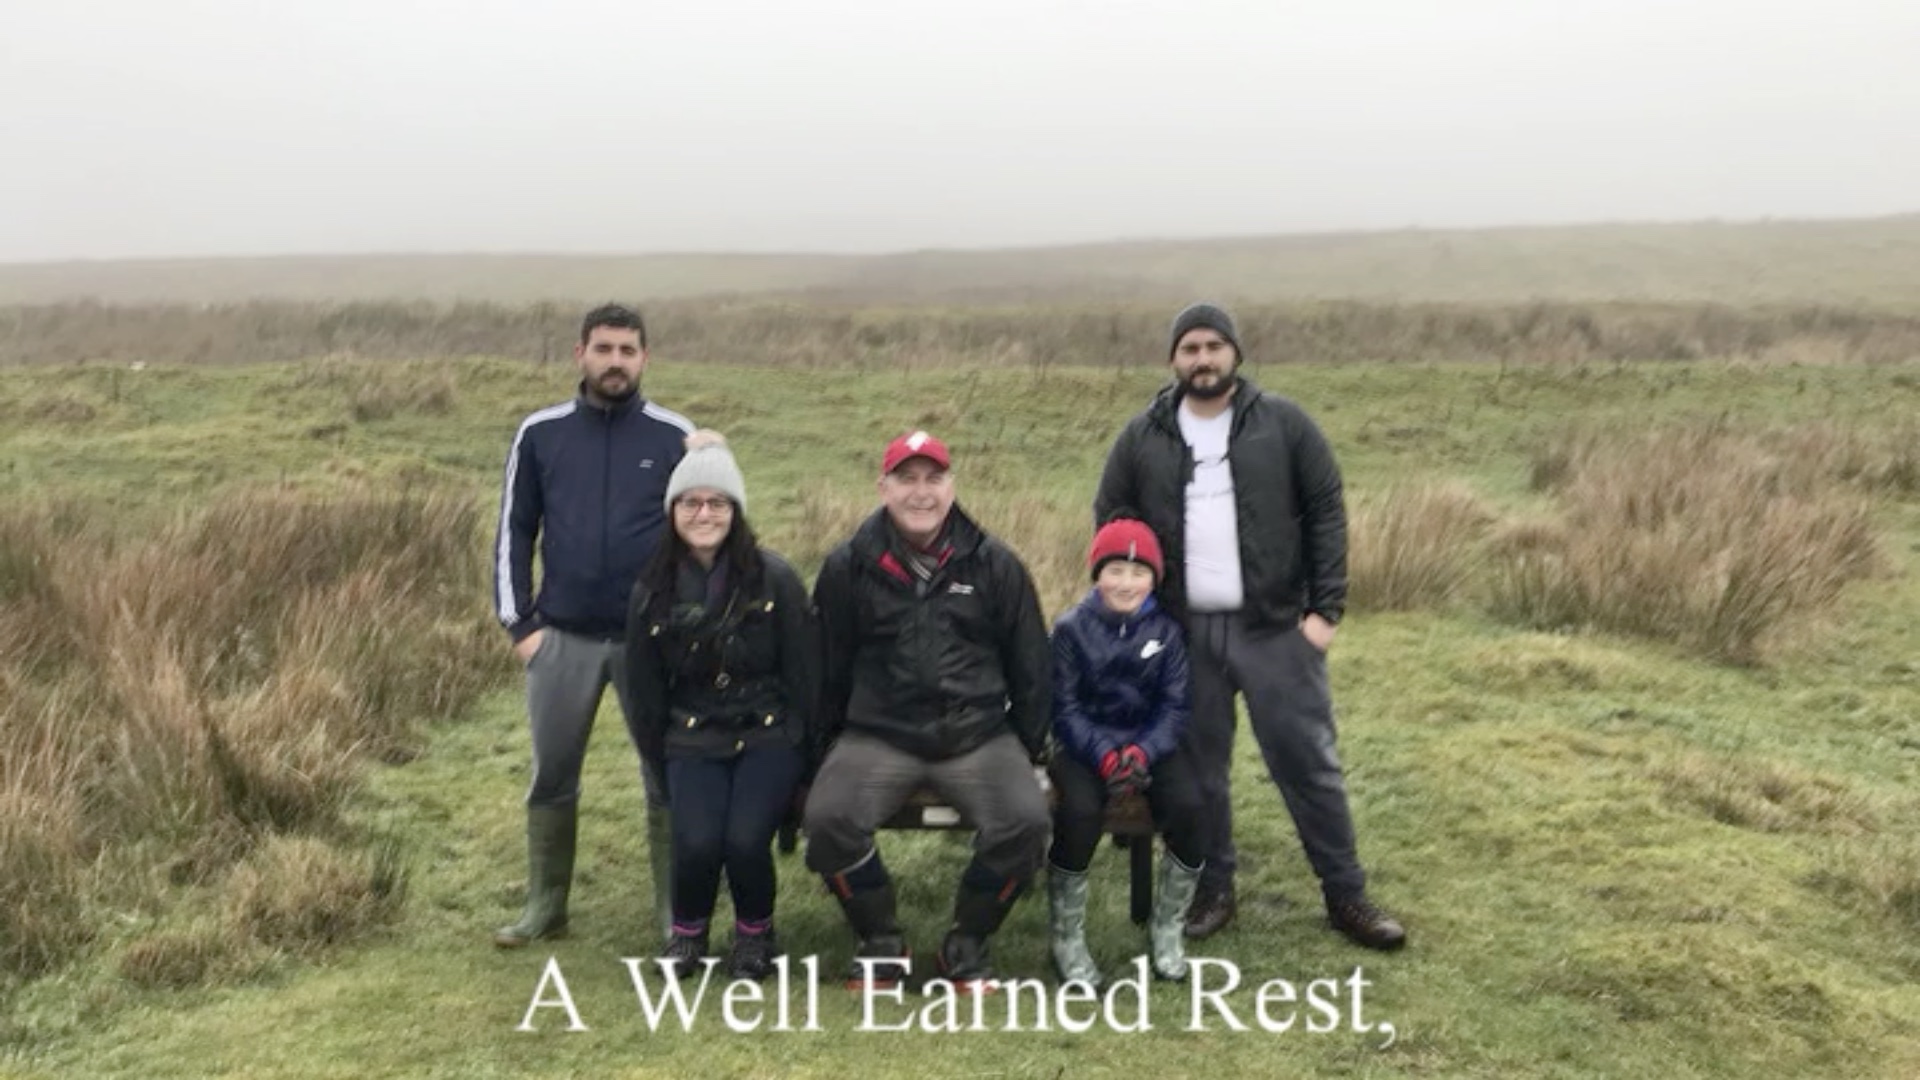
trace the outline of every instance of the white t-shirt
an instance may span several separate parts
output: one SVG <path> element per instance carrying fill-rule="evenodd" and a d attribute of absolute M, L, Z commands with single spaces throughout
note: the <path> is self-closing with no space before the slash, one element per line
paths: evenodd
<path fill-rule="evenodd" d="M 1208 420 L 1192 415 L 1183 401 L 1176 415 L 1183 438 L 1192 450 L 1195 468 L 1185 493 L 1186 507 L 1184 537 L 1187 604 L 1195 612 L 1224 612 L 1240 610 L 1244 600 L 1233 477 L 1227 454 L 1233 415 L 1231 408 Z"/>

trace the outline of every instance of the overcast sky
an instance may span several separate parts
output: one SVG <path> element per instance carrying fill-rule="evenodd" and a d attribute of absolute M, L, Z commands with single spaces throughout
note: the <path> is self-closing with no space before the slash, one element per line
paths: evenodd
<path fill-rule="evenodd" d="M 1046 244 L 1123 238 L 1611 220 L 1859 216 L 1920 209 L 1920 3 L 1915 0 L 948 0 L 702 0 L 0 0 L 0 261 L 102 257 L 384 251 L 860 251 Z"/>

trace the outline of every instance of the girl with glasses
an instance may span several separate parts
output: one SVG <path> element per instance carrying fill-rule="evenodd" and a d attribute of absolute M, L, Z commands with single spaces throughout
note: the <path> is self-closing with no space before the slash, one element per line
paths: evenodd
<path fill-rule="evenodd" d="M 729 882 L 735 922 L 726 970 L 734 978 L 765 979 L 781 952 L 773 927 L 775 881 L 772 842 L 802 775 L 820 664 L 807 595 L 796 573 L 778 555 L 759 547 L 747 520 L 743 477 L 724 441 L 706 434 L 673 472 L 665 499 L 670 529 L 636 585 L 629 610 L 628 664 L 635 707 L 635 740 L 650 761 L 663 763 L 672 825 L 672 929 L 661 956 L 676 977 L 696 973 L 706 954 L 722 870 Z"/>

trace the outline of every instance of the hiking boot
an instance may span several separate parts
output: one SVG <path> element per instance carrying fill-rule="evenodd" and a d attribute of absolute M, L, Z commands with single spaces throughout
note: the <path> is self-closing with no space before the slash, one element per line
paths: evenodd
<path fill-rule="evenodd" d="M 1359 945 L 1372 949 L 1387 951 L 1402 948 L 1406 941 L 1406 932 L 1399 922 L 1377 907 L 1362 894 L 1328 903 L 1329 922 L 1331 926 Z"/>
<path fill-rule="evenodd" d="M 1049 920 L 1050 946 L 1056 972 L 1061 982 L 1082 982 L 1098 988 L 1102 982 L 1102 976 L 1086 942 L 1085 923 L 1089 899 L 1089 881 L 1087 872 L 1074 873 L 1051 865 L 1048 869 Z"/>
<path fill-rule="evenodd" d="M 568 923 L 567 906 L 577 841 L 577 816 L 575 805 L 527 807 L 528 876 L 526 904 L 518 921 L 494 931 L 493 942 L 499 948 L 519 948 L 531 942 L 564 936 Z"/>
<path fill-rule="evenodd" d="M 911 957 L 903 937 L 893 934 L 870 937 L 861 941 L 849 970 L 846 986 L 849 990 L 862 991 L 869 987 L 875 990 L 891 990 L 905 984 L 909 975 Z"/>
<path fill-rule="evenodd" d="M 1185 866 L 1169 850 L 1163 856 L 1159 881 L 1155 896 L 1150 926 L 1151 963 L 1155 977 L 1166 981 L 1184 981 L 1189 973 L 1183 949 L 1188 913 L 1195 896 L 1201 872 L 1201 868 Z"/>
<path fill-rule="evenodd" d="M 1234 918 L 1237 908 L 1233 885 L 1229 883 L 1221 887 L 1210 889 L 1201 887 L 1191 905 L 1186 919 L 1185 936 L 1196 940 L 1207 938 L 1225 928 Z"/>
<path fill-rule="evenodd" d="M 936 958 L 938 974 L 953 983 L 960 993 L 989 993 L 998 988 L 986 984 L 996 978 L 991 966 L 987 939 L 955 931 L 946 936 Z"/>
<path fill-rule="evenodd" d="M 704 932 L 696 934 L 673 934 L 659 956 L 665 973 L 676 979 L 683 978 L 696 973 L 708 951 L 708 935 Z"/>
<path fill-rule="evenodd" d="M 727 962 L 728 975 L 734 979 L 763 980 L 776 971 L 772 962 L 782 954 L 774 929 L 769 928 L 758 934 L 746 934 L 736 931 Z"/>

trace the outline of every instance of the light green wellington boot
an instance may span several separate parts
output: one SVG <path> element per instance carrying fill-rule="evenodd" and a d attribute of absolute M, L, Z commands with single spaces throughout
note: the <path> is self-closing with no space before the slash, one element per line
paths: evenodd
<path fill-rule="evenodd" d="M 648 805 L 647 810 L 647 838 L 653 894 L 654 912 L 660 931 L 660 941 L 671 939 L 673 920 L 671 896 L 672 837 L 669 810 L 664 806 Z"/>
<path fill-rule="evenodd" d="M 1171 981 L 1184 981 L 1189 973 L 1184 951 L 1186 917 L 1195 896 L 1201 872 L 1201 867 L 1186 867 L 1169 850 L 1163 856 L 1150 924 L 1151 961 L 1156 978 Z"/>
<path fill-rule="evenodd" d="M 529 807 L 527 814 L 528 855 L 529 863 L 526 905 L 519 921 L 494 932 L 494 944 L 502 948 L 517 948 L 536 940 L 563 936 L 567 925 L 567 903 L 575 858 L 577 834 L 577 807 L 570 805 L 559 807 Z"/>
<path fill-rule="evenodd" d="M 1085 927 L 1089 898 L 1089 881 L 1087 872 L 1074 873 L 1049 864 L 1048 871 L 1049 920 L 1051 950 L 1057 974 L 1062 982 L 1083 982 L 1098 988 L 1104 979 L 1086 943 Z"/>

